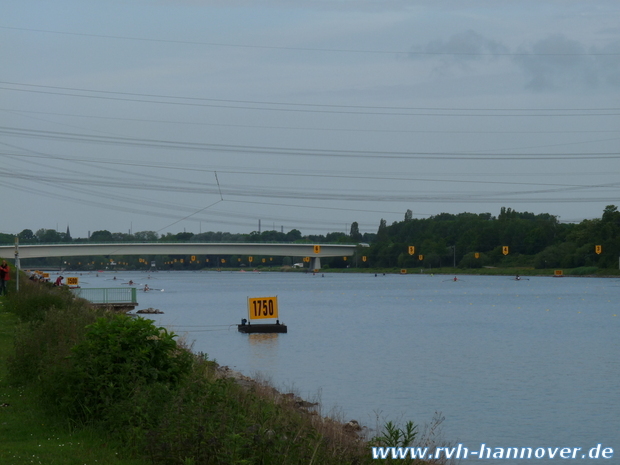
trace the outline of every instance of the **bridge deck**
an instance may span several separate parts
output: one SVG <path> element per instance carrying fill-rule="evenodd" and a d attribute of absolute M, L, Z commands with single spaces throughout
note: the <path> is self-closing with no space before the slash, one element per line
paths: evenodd
<path fill-rule="evenodd" d="M 302 257 L 318 257 L 353 256 L 359 245 L 347 244 L 284 244 L 262 243 L 101 243 L 97 244 L 85 243 L 77 244 L 55 244 L 19 245 L 19 259 L 46 257 L 59 257 L 105 255 L 179 255 L 183 254 L 202 255 L 264 255 Z M 16 250 L 15 246 L 0 246 L 0 258 L 13 258 Z"/>

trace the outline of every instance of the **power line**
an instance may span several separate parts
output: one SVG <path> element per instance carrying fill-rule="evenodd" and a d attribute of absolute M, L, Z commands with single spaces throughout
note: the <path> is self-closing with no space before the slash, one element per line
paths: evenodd
<path fill-rule="evenodd" d="M 169 149 L 195 151 L 210 151 L 230 153 L 245 153 L 286 156 L 329 157 L 354 158 L 409 159 L 494 160 L 556 160 L 579 159 L 614 159 L 620 157 L 620 152 L 584 152 L 562 153 L 491 153 L 469 152 L 431 152 L 421 151 L 417 152 L 395 151 L 328 150 L 249 145 L 216 144 L 124 137 L 90 135 L 65 132 L 48 131 L 6 127 L 0 127 L 0 134 L 19 137 L 33 138 L 114 145 L 136 146 L 163 149 Z"/>
<path fill-rule="evenodd" d="M 59 31 L 41 29 L 0 26 L 1 29 L 62 35 L 109 39 L 135 41 L 159 43 L 169 43 L 185 45 L 197 45 L 215 47 L 254 49 L 298 51 L 333 53 L 378 54 L 401 54 L 412 56 L 613 56 L 618 56 L 620 53 L 601 53 L 597 52 L 577 53 L 550 53 L 528 52 L 490 52 L 486 53 L 476 52 L 447 52 L 388 50 L 348 49 L 308 47 L 275 46 L 252 44 L 239 44 L 219 42 L 212 42 L 166 39 L 160 39 L 100 34 Z"/>
<path fill-rule="evenodd" d="M 140 173 L 140 176 L 146 176 L 169 182 L 170 184 L 162 184 L 136 183 L 134 174 L 127 173 L 130 177 L 131 181 L 116 180 L 112 181 L 103 179 L 99 176 L 72 170 L 73 173 L 83 177 L 82 179 L 78 179 L 74 176 L 62 176 L 38 175 L 31 171 L 9 171 L 0 169 L 0 173 L 4 172 L 7 177 L 59 183 L 132 189 L 160 191 L 173 191 L 181 193 L 203 193 L 218 194 L 223 201 L 222 191 L 216 178 L 217 191 L 213 188 L 207 189 L 204 182 L 166 178 Z M 364 175 L 297 172 L 278 172 L 258 169 L 231 170 L 219 169 L 221 173 L 241 175 L 313 178 L 328 179 L 344 179 L 366 181 L 387 181 L 447 183 L 462 184 L 486 184 L 493 185 L 548 186 L 577 188 L 583 185 L 553 183 L 506 181 L 489 181 L 477 179 L 470 180 L 426 177 L 424 176 L 408 177 L 400 175 L 384 176 L 373 174 Z M 33 158 L 56 159 L 51 156 L 21 155 L 4 154 L 0 152 L 0 156 L 6 156 L 17 160 L 22 157 Z M 150 163 L 143 162 L 130 164 L 136 166 L 169 170 L 175 167 L 175 165 L 153 167 Z M 193 171 L 215 172 L 211 169 L 184 168 L 176 166 L 176 169 L 187 171 Z M 107 161 L 106 163 L 113 165 L 124 165 L 128 163 Z M 64 158 L 58 158 L 59 161 L 68 161 Z M 198 187 L 187 187 L 188 184 L 194 185 Z M 66 172 L 66 167 L 61 169 Z"/>
<path fill-rule="evenodd" d="M 20 86 L 25 88 L 0 87 L 3 90 L 85 98 L 171 105 L 207 107 L 234 109 L 297 112 L 371 115 L 409 116 L 480 117 L 486 116 L 523 117 L 546 117 L 555 116 L 559 117 L 588 116 L 618 116 L 618 113 L 555 113 L 568 111 L 579 112 L 603 112 L 620 111 L 619 107 L 599 108 L 564 108 L 560 109 L 546 108 L 541 109 L 529 108 L 498 108 L 414 107 L 374 106 L 321 104 L 222 99 L 146 94 L 54 86 L 50 86 L 0 81 L 5 86 Z M 414 111 L 453 112 L 459 113 L 409 113 Z M 516 112 L 518 113 L 501 114 L 496 112 Z M 53 89 L 48 91 L 34 89 Z M 493 113 L 477 113 L 485 111 Z M 535 112 L 530 114 L 520 112 Z M 466 111 L 475 113 L 461 113 Z M 539 113 L 544 111 L 553 113 Z"/>
<path fill-rule="evenodd" d="M 519 130 L 452 130 L 410 129 L 401 130 L 397 129 L 360 128 L 328 127 L 288 126 L 258 125 L 222 123 L 211 123 L 191 121 L 157 120 L 144 118 L 110 117 L 105 116 L 35 111 L 0 108 L 0 111 L 21 114 L 39 114 L 43 115 L 95 119 L 115 121 L 126 121 L 148 123 L 203 126 L 212 127 L 223 127 L 263 129 L 293 130 L 339 132 L 385 133 L 424 134 L 534 134 L 561 134 L 618 133 L 619 129 L 607 130 L 531 130 L 527 131 Z"/>

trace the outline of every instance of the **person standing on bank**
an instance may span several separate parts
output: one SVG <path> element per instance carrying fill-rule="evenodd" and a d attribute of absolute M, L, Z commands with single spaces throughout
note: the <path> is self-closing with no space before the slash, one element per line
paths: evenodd
<path fill-rule="evenodd" d="M 6 261 L 7 260 L 3 260 L 1 265 L 0 266 L 0 295 L 6 295 L 7 291 L 7 282 L 9 281 L 10 277 L 9 270 L 10 272 L 9 267 Z"/>

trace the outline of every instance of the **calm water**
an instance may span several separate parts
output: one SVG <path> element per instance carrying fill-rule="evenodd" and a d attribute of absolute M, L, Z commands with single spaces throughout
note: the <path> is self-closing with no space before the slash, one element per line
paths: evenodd
<path fill-rule="evenodd" d="M 114 287 L 127 278 L 165 291 L 138 292 L 139 308 L 154 307 L 166 312 L 155 320 L 194 341 L 194 350 L 206 352 L 212 359 L 251 376 L 259 373 L 282 390 L 294 390 L 308 398 L 320 398 L 325 414 L 333 408 L 343 412 L 344 420 L 355 419 L 374 428 L 377 414 L 386 419 L 427 423 L 438 410 L 445 416 L 444 437 L 476 451 L 482 442 L 492 447 L 593 447 L 600 443 L 615 450 L 613 463 L 620 463 L 620 311 L 619 307 L 620 280 L 585 278 L 534 278 L 519 281 L 506 277 L 461 276 L 457 283 L 444 276 L 412 275 L 363 275 L 276 273 L 159 272 L 118 274 L 115 282 L 108 273 L 81 277 L 85 287 Z M 278 296 L 281 320 L 289 326 L 288 335 L 246 335 L 238 333 L 235 325 L 247 316 L 246 297 Z"/>

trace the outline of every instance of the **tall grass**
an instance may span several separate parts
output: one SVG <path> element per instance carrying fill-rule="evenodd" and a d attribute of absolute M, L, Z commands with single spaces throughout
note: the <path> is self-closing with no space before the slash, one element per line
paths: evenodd
<path fill-rule="evenodd" d="M 29 384 L 33 380 L 46 379 L 49 374 L 65 364 L 73 346 L 83 339 L 86 332 L 86 326 L 92 323 L 104 313 L 92 308 L 84 301 L 75 299 L 68 290 L 55 288 L 42 283 L 40 284 L 22 280 L 20 292 L 11 295 L 5 304 L 5 308 L 17 316 L 21 323 L 16 329 L 13 353 L 8 356 L 8 369 L 13 382 Z"/>

